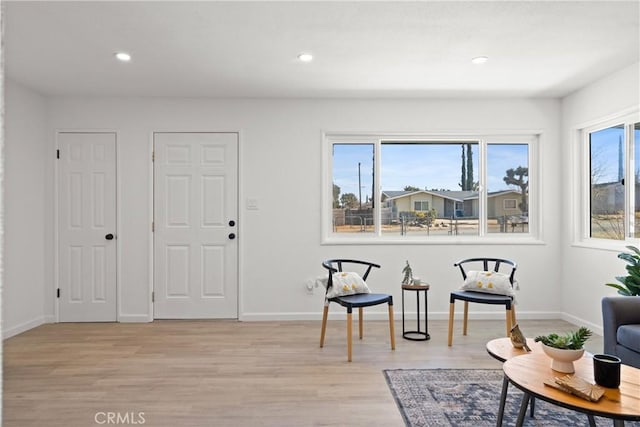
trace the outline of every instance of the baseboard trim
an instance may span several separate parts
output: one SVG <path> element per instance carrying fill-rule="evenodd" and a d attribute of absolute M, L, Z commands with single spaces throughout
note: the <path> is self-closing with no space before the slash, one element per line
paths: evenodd
<path fill-rule="evenodd" d="M 567 313 L 562 313 L 561 319 L 578 326 L 584 326 L 588 328 L 598 335 L 603 336 L 603 327 L 600 325 L 592 323 L 578 317 L 571 315 Z"/>
<path fill-rule="evenodd" d="M 255 321 L 289 321 L 312 320 L 316 320 L 320 321 L 322 317 L 322 313 L 313 313 L 296 312 L 292 313 L 245 313 L 239 316 L 239 321 L 246 321 L 250 322 Z M 329 313 L 329 319 L 339 319 L 339 313 Z M 372 319 L 374 314 L 371 313 Z M 345 318 L 344 314 L 341 318 Z"/>
<path fill-rule="evenodd" d="M 52 321 L 47 321 L 49 316 L 41 316 L 37 318 L 3 330 L 3 340 L 17 335 L 24 332 L 42 325 L 46 323 L 52 323 Z"/>
<path fill-rule="evenodd" d="M 7 339 L 47 323 L 56 323 L 56 319 L 54 315 L 46 315 L 3 330 L 2 333 L 2 340 Z M 118 320 L 119 322 L 126 323 L 148 323 L 154 320 L 147 315 L 121 315 Z"/>
<path fill-rule="evenodd" d="M 153 322 L 153 318 L 151 316 L 144 314 L 146 315 L 124 315 L 120 314 L 118 318 L 118 322 L 125 323 L 148 323 Z"/>

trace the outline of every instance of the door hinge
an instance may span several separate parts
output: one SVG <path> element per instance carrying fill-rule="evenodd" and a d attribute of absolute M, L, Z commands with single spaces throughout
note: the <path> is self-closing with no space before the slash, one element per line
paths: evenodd
<path fill-rule="evenodd" d="M 155 232 L 155 223 L 156 222 L 152 221 L 152 225 L 151 229 L 152 227 L 152 232 Z"/>
<path fill-rule="evenodd" d="M 152 156 L 151 156 L 152 158 L 152 162 L 156 161 L 155 160 L 155 151 L 152 151 Z"/>
<path fill-rule="evenodd" d="M 151 294 L 152 299 L 152 302 L 155 302 L 155 293 L 156 292 L 152 291 L 152 296 Z"/>
<path fill-rule="evenodd" d="M 59 159 L 60 159 L 60 151 L 58 148 L 56 151 L 56 158 Z"/>
<path fill-rule="evenodd" d="M 60 288 L 57 288 L 57 298 L 60 298 Z"/>

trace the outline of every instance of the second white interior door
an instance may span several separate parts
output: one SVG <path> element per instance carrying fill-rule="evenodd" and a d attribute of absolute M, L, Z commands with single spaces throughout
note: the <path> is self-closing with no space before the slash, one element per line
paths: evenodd
<path fill-rule="evenodd" d="M 154 133 L 154 227 L 154 317 L 159 319 L 238 318 L 238 292 L 237 265 L 238 261 L 237 228 L 237 201 L 238 135 L 234 133 Z"/>

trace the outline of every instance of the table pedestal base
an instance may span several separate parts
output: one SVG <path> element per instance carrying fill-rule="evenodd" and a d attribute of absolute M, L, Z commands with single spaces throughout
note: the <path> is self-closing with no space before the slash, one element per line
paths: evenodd
<path fill-rule="evenodd" d="M 428 321 L 427 316 L 428 312 L 427 307 L 427 292 L 430 287 L 428 284 L 423 284 L 419 285 L 402 285 L 402 324 L 403 330 L 402 335 L 404 339 L 415 341 L 425 341 L 430 339 L 430 336 L 428 332 Z M 407 291 L 415 291 L 417 300 L 417 309 L 416 313 L 417 317 L 417 330 L 409 331 L 405 329 L 405 313 L 404 292 Z M 424 292 L 424 322 L 425 330 L 421 331 L 420 306 L 420 297 L 419 293 L 420 291 Z"/>

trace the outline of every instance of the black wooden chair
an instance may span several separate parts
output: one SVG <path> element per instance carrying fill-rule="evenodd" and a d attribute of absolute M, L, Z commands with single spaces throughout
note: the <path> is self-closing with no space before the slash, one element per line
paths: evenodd
<path fill-rule="evenodd" d="M 328 270 L 328 280 L 325 297 L 320 342 L 321 349 L 324 344 L 329 305 L 332 301 L 347 309 L 347 349 L 348 361 L 352 362 L 352 314 L 353 308 L 358 308 L 359 320 L 359 338 L 363 339 L 363 308 L 388 303 L 389 327 L 390 331 L 391 349 L 395 351 L 395 339 L 393 305 L 392 295 L 375 293 L 361 293 L 352 295 L 338 296 L 331 298 L 327 298 L 328 291 L 334 286 L 333 279 L 333 274 L 339 272 L 355 272 L 359 274 L 365 282 L 373 268 L 380 268 L 380 265 L 365 261 L 345 259 L 331 259 L 323 262 L 322 266 Z M 357 271 L 365 269 L 363 275 Z"/>
<path fill-rule="evenodd" d="M 452 346 L 453 336 L 453 329 L 455 305 L 456 300 L 464 301 L 463 335 L 467 336 L 468 310 L 468 306 L 469 302 L 485 304 L 504 305 L 506 310 L 506 335 L 509 336 L 512 326 L 516 324 L 514 301 L 513 296 L 473 291 L 471 290 L 457 290 L 450 293 L 450 304 L 448 334 L 448 346 Z M 471 258 L 459 261 L 453 265 L 460 269 L 463 278 L 466 282 L 469 271 L 482 271 L 487 272 L 491 271 L 507 275 L 511 287 L 513 287 L 515 274 L 517 266 L 515 262 L 507 259 L 495 258 Z"/>

